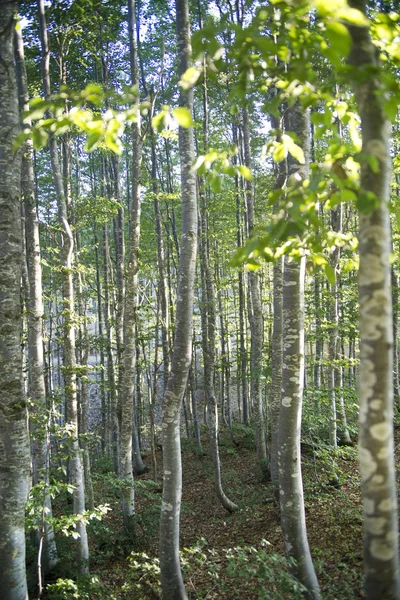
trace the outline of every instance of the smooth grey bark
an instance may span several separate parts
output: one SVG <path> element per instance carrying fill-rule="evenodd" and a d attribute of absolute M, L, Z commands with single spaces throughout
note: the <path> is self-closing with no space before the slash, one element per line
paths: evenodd
<path fill-rule="evenodd" d="M 280 402 L 282 379 L 282 293 L 283 271 L 283 256 L 273 265 L 273 330 L 272 334 L 271 379 L 270 412 L 270 458 L 269 462 L 270 466 L 271 481 L 274 487 L 276 493 L 278 493 L 279 487 L 278 454 L 278 440 L 279 424 Z"/>
<path fill-rule="evenodd" d="M 337 392 L 337 408 L 338 430 L 338 438 L 341 445 L 352 445 L 352 441 L 350 435 L 348 427 L 345 402 L 344 393 L 344 368 L 341 364 L 335 366 L 335 388 Z M 338 335 L 337 354 L 337 359 L 343 360 L 344 356 L 344 346 L 343 335 Z M 337 287 L 338 299 L 342 298 L 342 278 L 339 272 L 337 275 Z M 339 323 L 340 321 L 342 310 L 340 310 L 338 316 Z M 338 307 L 340 309 L 340 303 Z"/>
<path fill-rule="evenodd" d="M 333 448 L 337 448 L 337 400 L 335 376 L 338 350 L 338 335 L 339 317 L 338 294 L 338 285 L 336 276 L 335 282 L 329 286 L 328 304 L 329 322 L 329 363 L 327 369 L 327 388 L 330 405 L 329 434 L 329 440 L 330 444 Z M 332 231 L 337 232 L 341 231 L 342 225 L 342 206 L 340 205 L 331 210 L 331 223 Z M 337 275 L 340 253 L 340 248 L 336 246 L 330 256 L 330 264 L 336 275 Z"/>
<path fill-rule="evenodd" d="M 239 269 L 238 276 L 239 310 L 239 367 L 242 401 L 242 417 L 243 421 L 247 426 L 249 423 L 249 410 L 248 393 L 247 370 L 247 356 L 245 332 L 245 277 L 243 269 Z M 240 223 L 240 197 L 239 190 L 237 190 L 237 208 L 236 212 L 238 232 L 237 233 L 238 247 L 242 246 L 242 239 Z"/>
<path fill-rule="evenodd" d="M 210 440 L 210 450 L 213 464 L 214 480 L 214 488 L 218 498 L 224 508 L 230 512 L 234 512 L 238 508 L 226 495 L 222 487 L 221 472 L 218 443 L 219 426 L 218 421 L 218 408 L 215 393 L 214 379 L 215 375 L 215 291 L 205 243 L 207 229 L 206 224 L 206 212 L 203 197 L 202 202 L 200 233 L 201 233 L 199 246 L 202 295 L 201 309 L 202 339 L 204 366 L 204 383 L 207 406 L 207 416 Z"/>
<path fill-rule="evenodd" d="M 62 265 L 63 326 L 63 360 L 67 419 L 71 425 L 71 480 L 74 486 L 73 499 L 73 510 L 75 515 L 82 515 L 85 510 L 85 497 L 83 465 L 79 443 L 78 410 L 76 376 L 76 350 L 74 316 L 73 254 L 74 250 L 73 234 L 71 229 L 59 160 L 57 144 L 54 135 L 49 135 L 49 142 L 50 157 L 57 200 L 58 217 L 62 233 L 61 261 Z M 39 16 L 40 37 L 42 52 L 42 69 L 44 94 L 46 99 L 50 98 L 50 85 L 49 62 L 50 56 L 45 15 L 44 0 L 37 0 Z M 81 574 L 88 574 L 89 552 L 87 533 L 85 522 L 81 518 L 76 527 L 79 537 L 77 541 L 78 569 Z M 64 154 L 64 159 L 68 160 L 68 154 Z"/>
<path fill-rule="evenodd" d="M 34 411 L 44 425 L 45 431 L 40 432 L 38 440 L 33 440 L 32 446 L 33 484 L 44 482 L 43 503 L 43 519 L 38 525 L 39 554 L 38 558 L 39 590 L 43 589 L 41 572 L 50 570 L 58 563 L 58 558 L 53 527 L 51 523 L 52 515 L 51 497 L 48 489 L 50 460 L 50 437 L 46 413 L 48 408 L 47 404 L 44 371 L 43 314 L 41 257 L 38 220 L 37 216 L 33 164 L 33 147 L 32 140 L 28 138 L 22 148 L 21 189 L 24 206 L 27 271 L 29 284 L 28 303 L 28 357 L 29 375 L 28 382 L 29 396 L 35 404 Z M 22 35 L 20 29 L 16 28 L 14 34 L 14 46 L 19 96 L 19 107 L 21 112 L 29 110 L 29 101 Z M 35 428 L 31 422 L 31 430 Z"/>
<path fill-rule="evenodd" d="M 179 149 L 181 168 L 182 234 L 178 272 L 178 285 L 176 309 L 176 325 L 171 370 L 163 400 L 162 434 L 163 456 L 163 491 L 160 524 L 160 562 L 162 591 L 164 600 L 186 600 L 187 596 L 183 581 L 179 558 L 179 530 L 182 484 L 182 471 L 180 447 L 180 414 L 182 401 L 186 388 L 192 353 L 194 285 L 197 247 L 197 208 L 196 177 L 192 170 L 194 155 L 193 129 L 179 127 Z M 190 65 L 191 51 L 189 15 L 187 0 L 176 0 L 176 11 L 179 64 L 179 74 L 183 75 Z M 193 92 L 181 90 L 180 104 L 192 112 L 193 106 Z"/>
<path fill-rule="evenodd" d="M 245 274 L 243 269 L 238 269 L 238 276 L 239 314 L 239 321 L 238 336 L 239 340 L 238 347 L 238 372 L 240 375 L 237 380 L 238 394 L 239 399 L 239 389 L 241 390 L 242 412 L 242 419 L 245 424 L 249 424 L 249 411 L 248 392 L 247 369 L 247 357 L 245 327 Z M 236 217 L 236 225 L 237 229 L 236 233 L 237 245 L 238 248 L 242 247 L 244 238 L 242 228 L 242 218 L 241 193 L 239 177 L 235 176 Z M 238 130 L 236 122 L 232 122 L 232 134 L 234 143 L 239 147 Z M 241 410 L 239 405 L 239 415 Z"/>
<path fill-rule="evenodd" d="M 112 314 L 110 292 L 111 287 L 109 274 L 110 264 L 110 256 L 107 223 L 103 227 L 103 267 L 104 289 L 104 320 L 106 332 L 107 372 L 107 385 L 109 397 L 108 416 L 108 428 L 110 442 L 111 454 L 113 461 L 115 474 L 119 472 L 119 454 L 118 450 L 119 442 L 119 428 L 117 412 L 117 383 L 115 374 L 115 370 L 113 350 L 113 333 L 111 319 Z"/>
<path fill-rule="evenodd" d="M 99 245 L 96 222 L 93 226 L 93 232 L 95 251 L 96 281 L 97 313 L 98 336 L 100 340 L 99 350 L 100 366 L 105 364 L 104 344 L 103 339 L 103 299 L 100 276 Z M 103 454 L 105 454 L 107 449 L 106 441 L 108 433 L 107 432 L 107 412 L 106 401 L 105 378 L 103 367 L 100 370 L 100 392 L 101 414 L 102 427 L 101 444 Z"/>
<path fill-rule="evenodd" d="M 125 288 L 125 257 L 124 208 L 120 205 L 117 216 L 114 220 L 114 237 L 116 272 L 117 295 L 116 304 L 116 323 L 115 327 L 116 331 L 118 376 L 117 391 L 117 408 L 118 430 L 120 427 L 120 409 L 123 386 L 123 377 L 124 359 L 123 352 L 124 348 L 123 344 L 124 336 L 124 310 Z M 114 195 L 117 202 L 121 202 L 119 180 L 119 165 L 117 156 L 112 156 L 109 163 L 110 175 L 114 188 Z M 127 180 L 127 188 L 129 184 Z"/>
<path fill-rule="evenodd" d="M 249 294 L 249 306 L 248 315 L 251 335 L 250 340 L 250 372 L 251 394 L 255 426 L 257 459 L 263 470 L 263 462 L 265 469 L 267 458 L 266 437 L 264 411 L 261 382 L 264 333 L 264 328 L 261 297 L 259 283 L 259 272 L 250 270 L 248 274 Z M 248 235 L 253 235 L 255 224 L 255 192 L 252 180 L 246 180 L 245 187 L 248 215 Z M 252 167 L 252 159 L 250 145 L 250 127 L 247 107 L 242 110 L 243 122 L 243 139 L 245 164 L 251 171 Z"/>
<path fill-rule="evenodd" d="M 399 323 L 399 281 L 393 265 L 391 266 L 391 283 L 392 295 L 393 317 L 393 377 L 394 399 L 394 406 L 399 405 L 400 397 L 400 384 L 399 361 L 398 333 Z"/>
<path fill-rule="evenodd" d="M 269 417 L 270 427 L 270 442 L 269 446 L 270 454 L 269 460 L 271 479 L 277 497 L 279 493 L 278 450 L 279 421 L 282 379 L 282 353 L 283 349 L 282 324 L 282 294 L 283 274 L 284 262 L 282 256 L 274 263 L 273 270 L 273 322 L 271 346 L 271 372 L 270 405 Z M 274 188 L 278 190 L 285 186 L 287 178 L 287 164 L 285 160 L 275 166 L 275 183 Z M 278 133 L 281 125 L 280 121 L 277 117 L 271 115 L 271 125 Z"/>
<path fill-rule="evenodd" d="M 170 324 L 168 300 L 168 284 L 166 274 L 164 244 L 162 226 L 162 219 L 159 198 L 159 190 L 157 174 L 157 159 L 155 135 L 152 130 L 151 137 L 151 164 L 152 186 L 154 197 L 154 203 L 155 223 L 157 239 L 158 292 L 161 310 L 161 328 L 163 359 L 163 383 L 165 391 L 168 378 L 170 365 L 169 338 L 169 326 Z"/>
<path fill-rule="evenodd" d="M 0 29 L 0 246 L 0 420 L 0 589 L 4 600 L 28 600 L 25 569 L 25 508 L 28 492 L 30 469 L 30 453 L 27 426 L 27 410 L 23 387 L 21 343 L 22 335 L 22 320 L 20 294 L 22 270 L 22 249 L 20 212 L 21 152 L 15 153 L 13 144 L 20 130 L 17 87 L 14 64 L 13 41 L 17 3 L 1 0 L 0 5 L 1 18 Z"/>
<path fill-rule="evenodd" d="M 219 423 L 218 406 L 215 391 L 215 364 L 216 326 L 216 308 L 214 279 L 210 263 L 208 239 L 207 196 L 208 188 L 199 192 L 200 206 L 199 230 L 200 234 L 199 250 L 202 296 L 201 309 L 202 339 L 204 366 L 204 383 L 206 398 L 211 457 L 212 457 L 214 477 L 214 488 L 218 498 L 224 508 L 230 512 L 234 512 L 238 508 L 227 496 L 222 488 L 221 469 L 218 444 L 219 432 Z M 206 71 L 206 66 L 204 61 L 203 106 L 203 149 L 206 154 L 208 150 L 208 101 Z"/>
<path fill-rule="evenodd" d="M 192 362 L 189 373 L 190 394 L 191 398 L 191 404 L 193 424 L 193 428 L 195 440 L 196 440 L 197 452 L 199 455 L 203 455 L 203 451 L 201 439 L 199 423 L 197 409 L 197 404 L 195 394 L 196 389 L 193 365 L 195 361 L 192 356 Z"/>
<path fill-rule="evenodd" d="M 360 264 L 358 281 L 360 309 L 360 356 L 359 391 L 360 413 L 359 445 L 364 517 L 364 554 L 365 592 L 367 600 L 382 598 L 389 600 L 400 599 L 400 586 L 398 540 L 398 524 L 393 435 L 393 381 L 392 376 L 393 336 L 392 304 L 390 282 L 390 228 L 388 204 L 390 195 L 390 124 L 385 112 L 383 86 L 380 75 L 379 52 L 372 42 L 368 26 L 348 26 L 353 42 L 348 62 L 358 69 L 353 84 L 362 130 L 362 154 L 368 158 L 361 159 L 361 192 L 374 194 L 376 205 L 372 210 L 359 212 L 359 250 Z M 350 0 L 349 5 L 365 13 L 366 7 L 364 0 Z M 375 159 L 379 169 L 371 169 L 370 157 Z"/>
<path fill-rule="evenodd" d="M 307 538 L 301 466 L 300 441 L 304 375 L 304 304 L 305 256 L 299 262 L 289 257 L 285 257 L 283 281 L 283 299 L 282 303 L 283 325 L 282 378 L 278 441 L 278 459 L 281 519 L 286 555 L 296 562 L 291 568 L 294 575 L 307 589 L 305 596 L 311 600 L 320 600 L 319 587 L 311 557 Z M 300 165 L 291 155 L 287 159 L 289 192 L 295 193 L 295 189 L 309 175 L 309 115 L 297 100 L 295 105 L 287 110 L 285 127 L 297 135 L 305 156 L 305 165 Z"/>

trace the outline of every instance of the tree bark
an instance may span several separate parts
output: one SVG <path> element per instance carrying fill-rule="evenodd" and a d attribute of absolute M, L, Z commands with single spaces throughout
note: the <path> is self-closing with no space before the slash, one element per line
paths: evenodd
<path fill-rule="evenodd" d="M 266 443 L 265 422 L 261 383 L 264 331 L 261 296 L 259 285 L 259 274 L 255 271 L 249 271 L 248 276 L 250 301 L 251 309 L 248 313 L 251 333 L 250 346 L 250 365 L 251 397 L 254 413 L 257 459 L 263 471 L 266 467 L 267 457 Z M 252 180 L 246 180 L 245 185 L 248 213 L 248 234 L 252 236 L 255 225 L 255 197 L 254 186 Z M 244 108 L 242 112 L 243 116 L 243 135 L 245 164 L 250 170 L 252 167 L 252 161 L 250 145 L 250 130 L 248 110 Z"/>
<path fill-rule="evenodd" d="M 58 217 L 62 233 L 61 261 L 62 265 L 62 278 L 64 351 L 63 360 L 66 402 L 67 408 L 67 419 L 71 425 L 71 479 L 75 488 L 73 494 L 73 509 L 75 515 L 83 515 L 85 508 L 85 496 L 83 466 L 79 444 L 77 392 L 76 379 L 76 363 L 74 309 L 73 262 L 74 243 L 73 236 L 68 216 L 68 212 L 59 160 L 57 144 L 54 135 L 49 135 L 49 142 L 50 156 L 58 207 Z M 44 0 L 38 0 L 40 35 L 42 50 L 42 65 L 44 94 L 46 99 L 50 99 L 49 49 L 45 15 Z M 81 520 L 77 523 L 78 541 L 78 569 L 81 574 L 88 574 L 89 549 L 85 522 Z"/>
<path fill-rule="evenodd" d="M 367 600 L 382 598 L 389 600 L 400 598 L 400 587 L 398 541 L 398 525 L 393 436 L 393 388 L 392 371 L 393 349 L 393 331 L 390 271 L 390 227 L 388 206 L 390 191 L 390 150 L 389 143 L 390 125 L 384 109 L 384 97 L 380 75 L 379 52 L 372 42 L 368 26 L 348 26 L 353 41 L 349 61 L 357 69 L 358 74 L 353 85 L 361 121 L 362 137 L 362 156 L 368 157 L 361 160 L 361 193 L 373 193 L 377 204 L 373 209 L 359 212 L 359 247 L 360 265 L 358 277 L 360 309 L 360 372 L 359 383 L 360 417 L 359 444 L 364 514 L 364 554 L 365 588 Z M 349 5 L 365 13 L 366 7 L 364 0 L 350 0 Z M 380 170 L 371 170 L 370 157 L 375 159 Z"/>
<path fill-rule="evenodd" d="M 194 160 L 194 149 L 193 132 L 191 128 L 186 129 L 179 127 L 179 149 L 181 165 L 182 231 L 180 258 L 178 270 L 178 285 L 174 347 L 171 364 L 171 371 L 164 396 L 162 431 L 163 449 L 163 492 L 160 525 L 160 555 L 161 583 L 164 600 L 186 600 L 187 596 L 184 585 L 179 560 L 179 530 L 182 484 L 182 472 L 180 448 L 180 413 L 183 396 L 185 392 L 192 355 L 194 283 L 197 247 L 197 210 L 196 177 L 191 168 Z M 191 51 L 188 0 L 176 0 L 177 34 L 179 61 L 179 75 L 185 73 L 190 64 Z M 181 91 L 180 104 L 192 112 L 193 106 L 193 90 Z"/>
<path fill-rule="evenodd" d="M 137 121 L 132 124 L 132 148 L 133 152 L 132 167 L 132 190 L 130 244 L 130 254 L 126 278 L 126 288 L 124 318 L 124 375 L 123 392 L 121 405 L 120 468 L 120 474 L 129 484 L 125 483 L 121 490 L 123 512 L 125 524 L 131 526 L 131 518 L 134 514 L 133 468 L 139 474 L 145 470 L 141 457 L 136 422 L 134 416 L 134 402 L 136 367 L 136 321 L 139 260 L 140 220 L 141 201 L 140 192 L 140 180 L 142 153 L 142 145 L 140 123 L 140 114 L 138 109 L 137 116 Z M 134 0 L 128 0 L 128 20 L 130 51 L 131 77 L 132 85 L 138 86 L 135 4 Z M 137 100 L 139 103 L 139 88 Z M 134 459 L 132 463 L 132 453 Z"/>
<path fill-rule="evenodd" d="M 301 464 L 300 441 L 304 375 L 304 296 L 305 260 L 303 256 L 299 263 L 289 257 L 285 257 L 283 284 L 283 337 L 282 380 L 278 443 L 278 460 L 280 493 L 281 519 L 286 555 L 295 561 L 292 571 L 295 576 L 307 589 L 306 597 L 312 600 L 320 600 L 319 587 L 310 554 L 306 530 Z M 288 180 L 293 192 L 300 182 L 308 177 L 309 163 L 309 120 L 308 115 L 298 102 L 287 111 L 287 129 L 296 133 L 301 143 L 305 157 L 305 165 L 300 165 L 292 156 L 288 156 Z"/>
<path fill-rule="evenodd" d="M 22 334 L 22 322 L 20 292 L 22 269 L 22 249 L 20 211 L 21 153 L 14 153 L 13 144 L 19 132 L 19 119 L 17 85 L 15 75 L 13 48 L 16 2 L 1 0 L 0 7 L 2 18 L 0 28 L 0 228 L 0 377 L 0 444 L 1 448 L 0 457 L 0 590 L 5 600 L 28 600 L 25 569 L 25 506 L 28 494 L 30 458 L 27 424 L 27 411 L 23 388 L 21 344 Z"/>
<path fill-rule="evenodd" d="M 38 536 L 39 548 L 42 548 L 40 561 L 44 572 L 52 569 L 58 561 L 57 549 L 55 544 L 54 529 L 51 524 L 52 514 L 52 507 L 50 494 L 48 489 L 49 481 L 50 453 L 50 437 L 49 430 L 47 425 L 49 421 L 44 372 L 43 315 L 41 256 L 39 233 L 39 225 L 37 216 L 33 164 L 33 148 L 32 139 L 27 139 L 22 149 L 22 166 L 21 189 L 25 212 L 25 227 L 29 286 L 28 319 L 29 394 L 35 405 L 34 410 L 45 430 L 41 432 L 37 440 L 33 439 L 33 485 L 43 481 L 45 485 L 44 496 L 45 517 L 39 525 Z M 24 51 L 21 30 L 16 28 L 14 36 L 14 42 L 19 98 L 19 105 L 21 113 L 29 109 L 29 102 L 27 84 L 27 77 L 24 59 Z M 38 588 L 42 587 L 41 580 Z M 35 427 L 31 423 L 31 429 Z"/>

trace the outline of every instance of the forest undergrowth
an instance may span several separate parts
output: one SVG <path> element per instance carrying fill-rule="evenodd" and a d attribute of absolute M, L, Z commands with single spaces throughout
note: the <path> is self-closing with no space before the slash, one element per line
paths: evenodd
<path fill-rule="evenodd" d="M 225 429 L 221 431 L 220 450 L 226 488 L 240 509 L 230 516 L 220 505 L 214 492 L 211 460 L 208 455 L 200 456 L 195 454 L 189 440 L 183 440 L 183 484 L 181 540 L 183 570 L 189 598 L 200 600 L 270 599 L 275 600 L 302 599 L 301 585 L 290 576 L 284 555 L 279 510 L 271 484 L 262 480 L 256 469 L 254 435 L 250 428 L 237 425 L 233 442 Z M 119 483 L 112 470 L 112 464 L 103 459 L 94 464 L 94 481 L 96 504 L 109 504 L 111 509 L 102 519 L 90 522 L 88 530 L 91 547 L 90 576 L 76 580 L 71 538 L 59 537 L 58 543 L 61 559 L 56 571 L 48 576 L 44 600 L 153 600 L 161 598 L 158 557 L 158 531 L 161 496 L 161 450 L 157 449 L 158 481 L 154 483 L 149 472 L 135 479 L 137 510 L 135 540 L 124 530 L 119 509 Z M 303 443 L 302 460 L 308 539 L 324 600 L 351 600 L 364 598 L 362 587 L 362 508 L 356 447 L 339 447 L 335 455 L 330 447 Z M 55 511 L 66 512 L 69 498 L 60 496 L 55 504 Z M 396 453 L 398 472 L 400 459 L 400 430 L 396 428 Z M 204 448 L 207 448 L 207 434 L 204 430 Z M 33 589 L 30 598 L 36 600 L 37 595 Z"/>

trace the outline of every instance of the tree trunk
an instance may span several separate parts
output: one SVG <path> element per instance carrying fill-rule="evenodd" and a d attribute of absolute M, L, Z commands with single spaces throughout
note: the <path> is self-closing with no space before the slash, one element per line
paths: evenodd
<path fill-rule="evenodd" d="M 2 233 L 0 237 L 0 335 L 1 339 L 0 356 L 0 412 L 0 445 L 2 449 L 0 456 L 0 557 L 1 564 L 0 581 L 1 594 L 4 600 L 27 600 L 25 565 L 25 507 L 28 491 L 30 464 L 26 402 L 23 391 L 21 344 L 22 334 L 21 326 L 22 322 L 20 292 L 22 260 L 22 247 L 20 217 L 20 205 L 21 153 L 14 154 L 13 144 L 19 132 L 19 121 L 18 100 L 13 51 L 14 17 L 17 7 L 16 3 L 1 1 L 0 6 L 2 21 L 0 32 L 0 227 Z"/>
<path fill-rule="evenodd" d="M 73 254 L 74 248 L 73 237 L 68 217 L 67 204 L 65 197 L 56 141 L 54 136 L 50 134 L 49 141 L 50 157 L 57 199 L 59 221 L 62 232 L 61 262 L 63 267 L 62 274 L 63 313 L 64 317 L 63 329 L 64 337 L 64 354 L 63 359 L 66 403 L 68 411 L 67 418 L 71 425 L 72 442 L 71 447 L 71 480 L 75 487 L 73 495 L 73 509 L 75 515 L 83 515 L 85 508 L 85 497 L 83 468 L 79 443 L 77 394 L 76 381 L 76 362 L 74 312 L 73 263 Z M 45 17 L 44 0 L 38 0 L 40 32 L 42 51 L 43 88 L 46 99 L 50 98 L 49 49 Z M 83 574 L 88 573 L 89 550 L 85 521 L 81 520 L 77 523 L 78 541 L 78 571 Z"/>
<path fill-rule="evenodd" d="M 306 597 L 312 600 L 320 599 L 318 582 L 315 573 L 309 549 L 306 529 L 301 465 L 300 442 L 304 373 L 304 299 L 305 257 L 298 262 L 287 256 L 284 265 L 283 288 L 283 337 L 282 380 L 278 443 L 278 459 L 282 529 L 284 537 L 286 555 L 296 561 L 291 571 L 307 589 Z M 287 129 L 296 133 L 303 149 L 305 157 L 305 165 L 301 166 L 293 157 L 288 156 L 288 166 L 289 186 L 295 186 L 308 177 L 309 145 L 309 122 L 308 115 L 298 101 L 287 113 Z"/>
<path fill-rule="evenodd" d="M 103 227 L 103 263 L 104 285 L 104 320 L 106 332 L 107 368 L 107 387 L 109 399 L 108 411 L 108 428 L 111 439 L 111 450 L 115 473 L 119 473 L 119 454 L 118 450 L 119 442 L 119 429 L 117 411 L 117 394 L 116 396 L 117 384 L 115 374 L 114 358 L 113 353 L 113 339 L 111 319 L 112 312 L 111 308 L 110 289 L 111 289 L 109 276 L 110 262 L 110 256 L 107 223 Z"/>
<path fill-rule="evenodd" d="M 52 515 L 52 507 L 50 494 L 48 490 L 49 480 L 50 454 L 50 438 L 48 426 L 46 391 L 44 372 L 43 313 L 41 256 L 39 234 L 39 226 L 36 209 L 35 187 L 33 167 L 33 147 L 32 140 L 28 139 L 25 143 L 22 150 L 22 169 L 21 188 L 25 211 L 25 225 L 29 286 L 28 317 L 29 394 L 35 405 L 34 410 L 45 427 L 45 431 L 40 433 L 37 440 L 33 440 L 33 485 L 43 481 L 45 485 L 44 496 L 44 511 L 45 517 L 39 525 L 39 549 L 42 549 L 38 559 L 44 572 L 51 570 L 58 562 L 58 558 L 54 535 L 54 529 L 51 523 Z M 16 28 L 14 41 L 19 97 L 19 105 L 21 113 L 29 109 L 27 82 L 22 35 L 20 29 Z M 39 589 L 42 589 L 42 581 L 39 581 Z"/>
<path fill-rule="evenodd" d="M 328 296 L 329 308 L 328 306 L 329 318 L 329 361 L 327 371 L 327 381 L 328 395 L 330 403 L 329 438 L 330 444 L 333 448 L 337 448 L 337 399 L 335 375 L 337 369 L 336 365 L 338 350 L 339 305 L 337 276 L 340 254 L 340 249 L 336 246 L 330 257 L 330 264 L 336 276 L 335 282 L 328 287 L 329 292 Z M 340 205 L 331 210 L 331 223 L 332 231 L 336 232 L 340 232 L 342 228 L 342 206 Z"/>
<path fill-rule="evenodd" d="M 151 169 L 152 177 L 152 187 L 154 195 L 154 207 L 157 241 L 157 257 L 159 294 L 161 309 L 161 329 L 163 357 L 163 385 L 165 390 L 169 373 L 169 317 L 168 294 L 168 286 L 165 265 L 165 256 L 160 205 L 158 196 L 159 192 L 157 176 L 157 163 L 156 144 L 154 132 L 151 133 L 151 149 L 152 165 Z"/>
<path fill-rule="evenodd" d="M 193 132 L 191 128 L 186 129 L 179 127 L 179 149 L 181 164 L 182 230 L 180 257 L 178 271 L 178 285 L 174 347 L 171 364 L 171 371 L 164 396 L 162 431 L 163 449 L 163 493 L 160 524 L 160 555 L 161 583 L 164 600 L 186 600 L 187 596 L 183 582 L 179 558 L 179 530 L 182 484 L 182 472 L 180 448 L 180 413 L 183 396 L 186 388 L 192 353 L 194 283 L 197 246 L 197 212 L 196 177 L 191 169 L 194 158 Z M 176 0 L 177 32 L 180 76 L 185 73 L 190 64 L 191 51 L 189 17 L 187 0 Z M 193 103 L 193 94 L 191 90 L 182 91 L 180 104 L 192 113 Z"/>
<path fill-rule="evenodd" d="M 257 459 L 263 472 L 266 467 L 267 457 L 264 410 L 261 385 L 264 328 L 262 310 L 262 305 L 259 284 L 259 274 L 255 271 L 249 271 L 248 275 L 249 291 L 251 310 L 248 311 L 251 336 L 251 345 L 250 354 L 251 358 L 250 371 L 252 406 L 253 404 L 256 439 L 256 443 Z M 255 225 L 255 196 L 253 182 L 250 180 L 245 182 L 245 186 L 248 212 L 249 235 L 252 236 Z M 244 108 L 242 112 L 243 116 L 243 135 L 245 164 L 250 170 L 252 167 L 252 161 L 250 145 L 250 133 L 249 118 L 247 108 Z"/>
<path fill-rule="evenodd" d="M 131 213 L 130 254 L 126 278 L 126 289 L 124 317 L 124 375 L 123 392 L 121 405 L 120 468 L 120 476 L 132 483 L 122 486 L 121 492 L 123 513 L 125 524 L 131 526 L 131 518 L 134 514 L 133 467 L 136 473 L 142 473 L 145 469 L 141 459 L 136 422 L 134 416 L 134 402 L 136 367 L 136 322 L 138 271 L 139 267 L 138 260 L 140 232 L 140 211 L 141 207 L 140 186 L 141 161 L 142 145 L 140 123 L 140 114 L 138 110 L 136 122 L 132 124 L 132 142 L 133 148 L 132 171 L 132 194 Z M 132 85 L 138 86 L 135 3 L 134 0 L 128 0 L 128 20 Z M 132 461 L 132 453 L 134 453 L 134 468 Z"/>
<path fill-rule="evenodd" d="M 360 308 L 360 370 L 359 383 L 360 417 L 359 443 L 364 515 L 364 554 L 365 588 L 367 600 L 382 598 L 389 600 L 400 598 L 397 503 L 395 477 L 393 434 L 393 388 L 392 371 L 393 349 L 393 329 L 390 278 L 390 227 L 388 207 L 390 188 L 390 152 L 389 141 L 390 125 L 384 109 L 384 99 L 380 77 L 379 52 L 372 42 L 368 26 L 348 26 L 353 41 L 349 61 L 361 75 L 354 80 L 354 90 L 361 121 L 363 158 L 361 162 L 361 192 L 372 192 L 378 204 L 373 210 L 359 212 L 359 246 L 360 266 L 358 279 Z M 364 0 L 350 0 L 350 6 L 365 13 L 366 9 Z M 376 160 L 380 170 L 371 169 L 371 156 Z"/>

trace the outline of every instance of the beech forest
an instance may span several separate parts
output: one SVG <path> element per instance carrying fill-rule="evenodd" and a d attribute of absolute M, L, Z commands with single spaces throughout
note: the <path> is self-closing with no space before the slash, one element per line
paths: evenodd
<path fill-rule="evenodd" d="M 400 462 L 400 2 L 393 0 L 0 0 L 0 600 L 400 600 L 400 579 L 397 484 Z"/>

